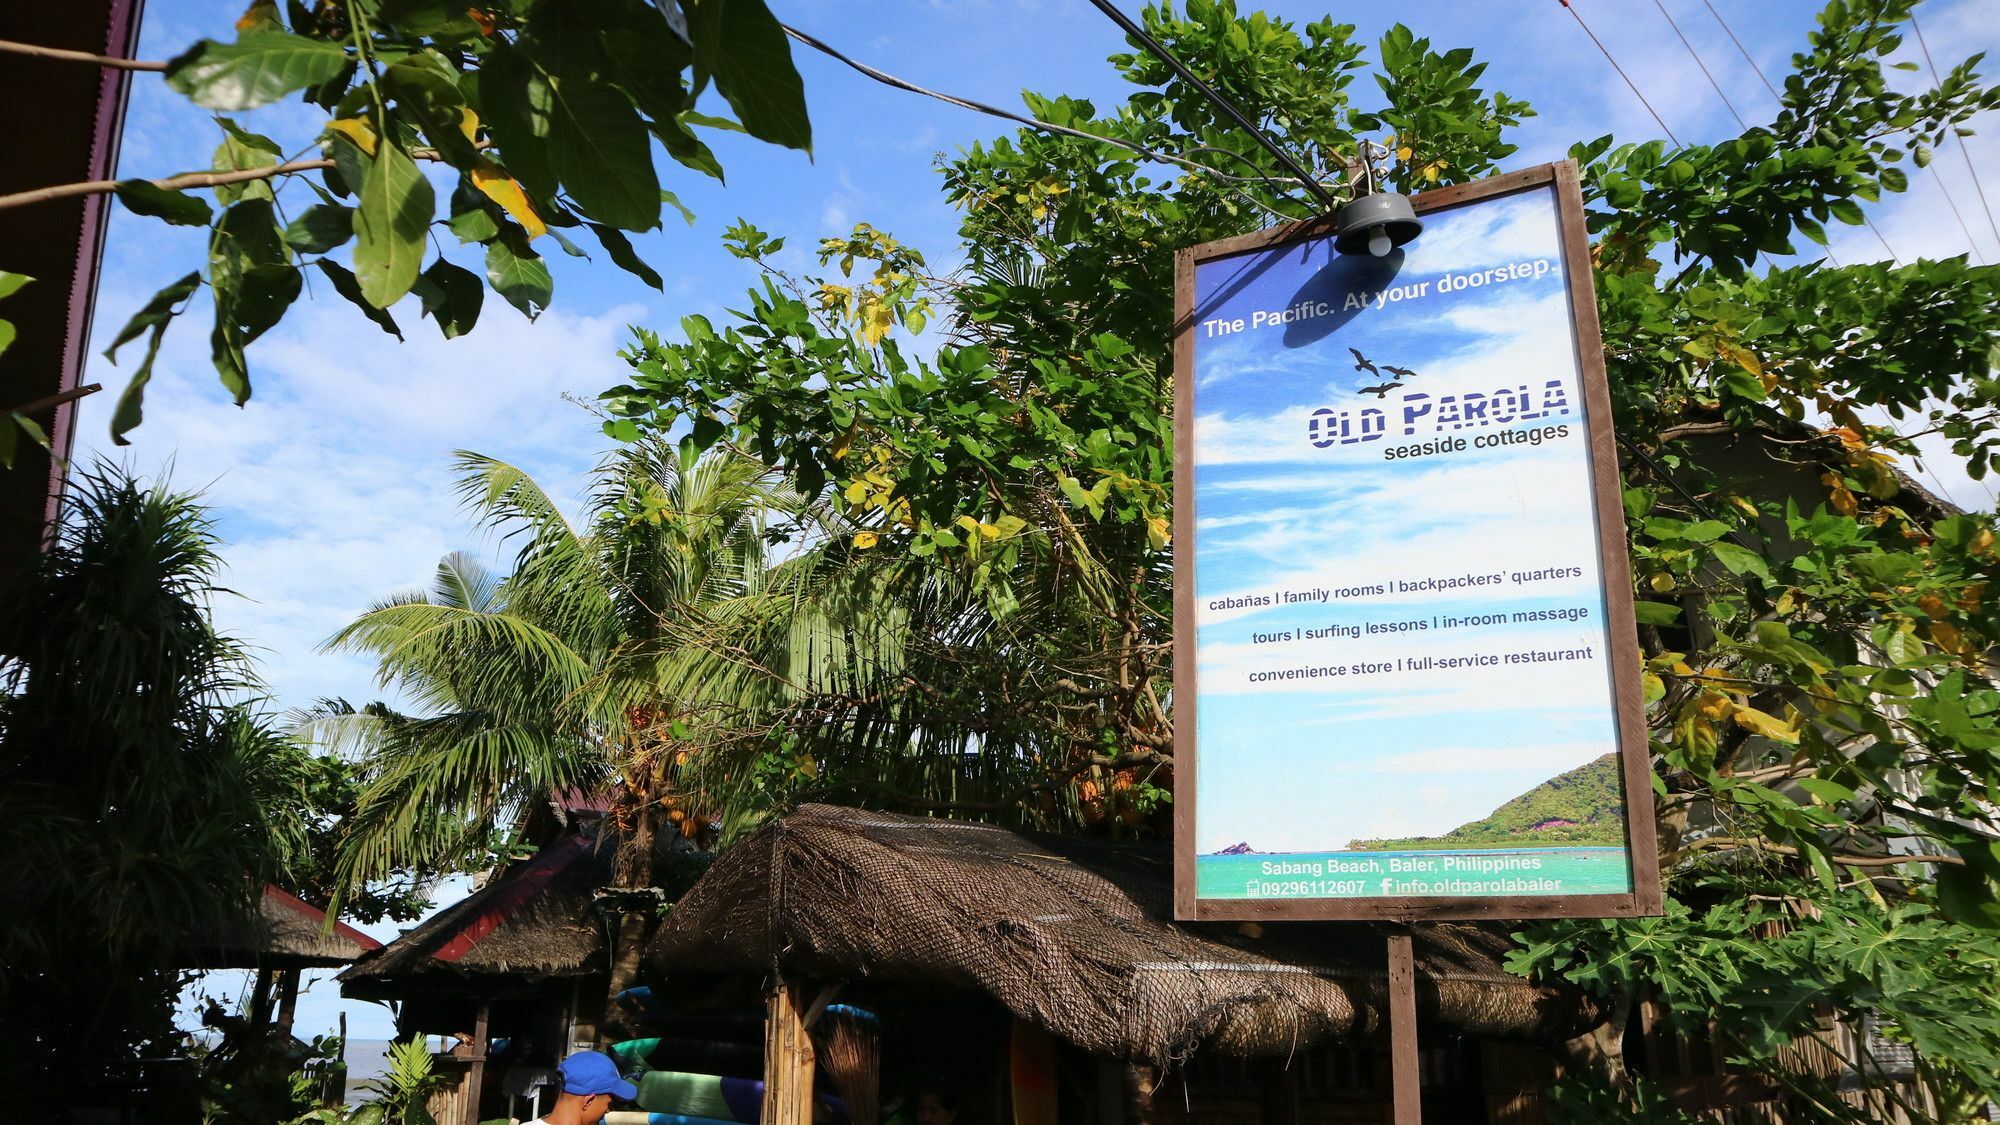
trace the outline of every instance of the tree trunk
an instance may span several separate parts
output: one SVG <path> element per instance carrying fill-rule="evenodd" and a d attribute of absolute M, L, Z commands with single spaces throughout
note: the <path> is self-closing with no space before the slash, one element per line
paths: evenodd
<path fill-rule="evenodd" d="M 630 826 L 613 859 L 613 891 L 626 892 L 605 900 L 610 913 L 611 947 L 607 952 L 609 968 L 608 1000 L 637 984 L 641 957 L 658 919 L 657 900 L 639 893 L 656 886 L 656 855 L 665 809 L 648 795 L 626 789 L 619 800 L 630 811 L 619 821 Z M 615 1003 L 607 1007 L 607 1022 L 617 1019 Z"/>

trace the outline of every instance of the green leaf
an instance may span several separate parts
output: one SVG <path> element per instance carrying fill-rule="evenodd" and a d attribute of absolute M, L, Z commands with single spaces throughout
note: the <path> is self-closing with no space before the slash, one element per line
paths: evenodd
<path fill-rule="evenodd" d="M 663 290 L 663 281 L 659 274 L 638 256 L 627 237 L 619 230 L 599 223 L 591 222 L 587 224 L 608 253 L 613 262 L 657 290 Z"/>
<path fill-rule="evenodd" d="M 124 435 L 141 424 L 143 417 L 143 399 L 165 331 L 172 319 L 171 314 L 153 323 L 143 359 L 117 400 L 110 423 L 110 431 L 114 444 L 122 446 L 130 444 Z"/>
<path fill-rule="evenodd" d="M 1650 601 L 1635 601 L 1634 606 L 1634 613 L 1637 623 L 1644 625 L 1661 626 L 1670 626 L 1678 620 L 1682 612 L 1682 606 Z"/>
<path fill-rule="evenodd" d="M 387 310 L 373 305 L 364 296 L 360 283 L 355 274 L 337 263 L 322 257 L 314 263 L 325 274 L 336 293 L 361 310 L 370 320 L 400 341 L 404 339 L 399 327 Z"/>
<path fill-rule="evenodd" d="M 801 80 L 793 63 L 785 31 L 761 0 L 695 0 L 687 6 L 690 35 L 693 41 L 697 76 L 710 75 L 748 134 L 774 144 L 811 151 L 811 129 Z"/>
<path fill-rule="evenodd" d="M 484 57 L 477 75 L 482 119 L 495 142 L 500 160 L 531 196 L 545 200 L 554 197 L 558 183 L 549 163 L 548 140 L 551 131 L 552 93 L 545 74 L 516 46 L 496 44 Z"/>
<path fill-rule="evenodd" d="M 163 219 L 172 225 L 207 226 L 212 220 L 212 210 L 205 200 L 179 191 L 166 189 L 144 179 L 132 179 L 119 182 L 115 189 L 118 199 L 135 214 Z"/>
<path fill-rule="evenodd" d="M 324 254 L 347 242 L 354 233 L 354 209 L 340 204 L 316 204 L 308 208 L 286 226 L 283 237 L 286 243 L 301 254 Z"/>
<path fill-rule="evenodd" d="M 456 80 L 456 74 L 442 58 L 431 52 L 420 52 L 395 62 L 383 72 L 382 82 L 385 89 L 396 101 L 399 111 L 416 121 L 429 143 L 451 166 L 462 169 L 471 168 L 482 158 L 461 129 L 467 101 Z"/>
<path fill-rule="evenodd" d="M 0 320 L 0 355 L 3 355 L 17 338 L 18 330 L 12 321 Z"/>
<path fill-rule="evenodd" d="M 9 297 L 34 280 L 27 275 L 0 269 L 0 300 Z"/>
<path fill-rule="evenodd" d="M 302 291 L 302 277 L 298 268 L 287 265 L 255 267 L 244 272 L 238 280 L 232 300 L 227 303 L 243 345 L 247 345 L 275 326 Z"/>
<path fill-rule="evenodd" d="M 276 101 L 293 91 L 326 83 L 339 75 L 348 61 L 344 49 L 337 43 L 278 32 L 257 32 L 244 35 L 235 43 L 202 40 L 167 64 L 166 79 L 168 86 L 204 108 L 229 111 L 250 109 Z"/>
<path fill-rule="evenodd" d="M 353 261 L 364 299 L 376 308 L 386 308 L 407 293 L 420 268 L 426 234 L 435 203 L 432 188 L 406 152 L 385 140 L 368 164 L 353 225 L 357 238 Z"/>
<path fill-rule="evenodd" d="M 1939 906 L 1947 917 L 1962 924 L 1989 931 L 2000 930 L 2000 900 L 1996 900 L 1994 884 L 1978 872 L 1967 867 L 1946 864 L 1938 866 L 1936 880 Z"/>
<path fill-rule="evenodd" d="M 552 295 L 552 279 L 543 260 L 531 252 L 524 256 L 509 245 L 509 240 L 503 237 L 489 244 L 486 260 L 486 275 L 494 290 L 508 302 L 533 321 L 546 307 Z"/>
<path fill-rule="evenodd" d="M 158 291 L 139 312 L 135 314 L 118 333 L 104 353 L 106 359 L 115 363 L 118 349 L 150 329 L 163 325 L 175 315 L 174 307 L 189 298 L 200 287 L 201 275 L 198 271 L 188 274 Z"/>
<path fill-rule="evenodd" d="M 1770 584 L 1773 579 L 1766 562 L 1761 556 L 1747 549 L 1732 543 L 1719 541 L 1710 545 L 1710 549 L 1718 560 L 1732 573 L 1738 575 L 1753 574 Z"/>
<path fill-rule="evenodd" d="M 1908 184 L 1907 175 L 1899 169 L 1891 167 L 1883 169 L 1878 178 L 1883 189 L 1893 192 L 1902 192 L 1907 190 Z"/>
<path fill-rule="evenodd" d="M 440 258 L 418 277 L 411 291 L 422 301 L 424 312 L 433 317 L 445 338 L 452 339 L 469 332 L 476 322 L 483 305 L 484 286 L 479 277 L 470 271 Z"/>
<path fill-rule="evenodd" d="M 213 170 L 219 172 L 245 171 L 275 166 L 279 160 L 275 144 L 260 135 L 245 132 L 225 118 L 218 121 L 225 132 L 225 140 L 215 151 L 212 161 Z M 246 198 L 274 199 L 274 194 L 268 180 L 252 180 L 239 183 L 218 185 L 213 189 L 219 203 L 227 206 Z"/>
<path fill-rule="evenodd" d="M 595 219 L 628 230 L 643 231 L 659 225 L 660 185 L 652 161 L 651 144 L 645 125 L 624 95 L 592 72 L 577 51 L 539 43 L 533 57 L 548 73 L 550 120 L 547 150 L 551 170 L 582 210 Z"/>
<path fill-rule="evenodd" d="M 687 108 L 688 92 L 681 75 L 692 60 L 691 49 L 671 28 L 661 10 L 638 0 L 605 0 L 592 11 L 598 44 L 621 86 L 639 109 L 654 120 L 671 122 Z"/>

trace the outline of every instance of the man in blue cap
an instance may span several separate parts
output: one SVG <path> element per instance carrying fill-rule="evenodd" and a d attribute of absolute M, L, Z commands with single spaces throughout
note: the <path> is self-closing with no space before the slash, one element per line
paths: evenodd
<path fill-rule="evenodd" d="M 599 1052 L 583 1051 L 570 1056 L 561 1065 L 562 1090 L 553 1108 L 531 1125 L 597 1125 L 612 1107 L 614 1099 L 629 1101 L 637 1098 L 637 1088 L 622 1077 L 613 1058 Z"/>

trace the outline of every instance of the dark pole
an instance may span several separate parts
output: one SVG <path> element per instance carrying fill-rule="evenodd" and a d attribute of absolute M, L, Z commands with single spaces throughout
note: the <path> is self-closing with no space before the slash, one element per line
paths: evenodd
<path fill-rule="evenodd" d="M 1421 1125 L 1420 1075 L 1418 1065 L 1414 957 L 1411 931 L 1407 928 L 1400 928 L 1387 935 L 1389 1007 L 1391 1042 L 1393 1125 Z"/>

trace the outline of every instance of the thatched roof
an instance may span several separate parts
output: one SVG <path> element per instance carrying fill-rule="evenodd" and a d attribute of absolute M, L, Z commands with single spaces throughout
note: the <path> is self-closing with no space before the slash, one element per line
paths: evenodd
<path fill-rule="evenodd" d="M 547 978 L 583 975 L 603 968 L 604 936 L 594 908 L 593 893 L 610 882 L 612 840 L 600 846 L 594 829 L 557 839 L 525 861 L 513 865 L 477 891 L 359 961 L 338 976 L 344 995 L 370 1000 L 398 996 L 410 985 L 461 986 L 468 977 L 513 978 L 512 983 L 533 983 Z"/>
<path fill-rule="evenodd" d="M 325 967 L 344 965 L 382 947 L 382 943 L 344 923 L 335 922 L 329 930 L 323 911 L 269 884 L 264 888 L 256 918 L 229 918 L 194 936 L 185 955 L 187 967 L 203 969 Z"/>
<path fill-rule="evenodd" d="M 764 976 L 774 971 L 818 980 L 887 983 L 985 993 L 1019 1017 L 1100 1056 L 1162 1060 L 1179 1057 L 1199 1046 L 1239 1055 L 1277 1054 L 1323 1041 L 1376 1035 L 1386 1028 L 1386 957 L 1383 931 L 1365 923 L 1182 924 L 1171 921 L 1172 861 L 1169 848 L 1025 834 L 989 827 L 811 804 L 728 849 L 666 918 L 647 952 L 646 968 L 656 982 L 728 972 Z M 1570 1038 L 1598 1022 L 1599 1012 L 1575 993 L 1534 985 L 1504 971 L 1505 928 L 1433 924 L 1416 935 L 1420 1016 L 1444 1031 L 1550 1041 Z"/>

